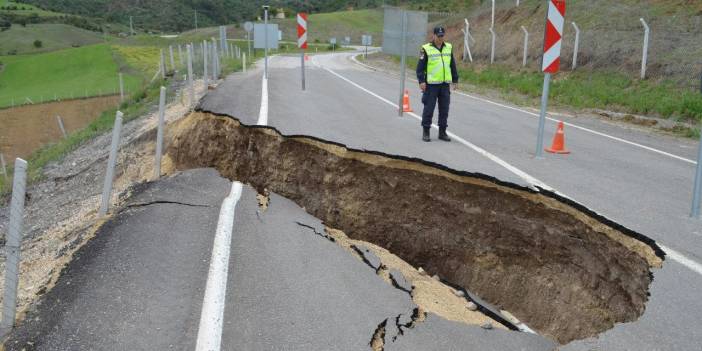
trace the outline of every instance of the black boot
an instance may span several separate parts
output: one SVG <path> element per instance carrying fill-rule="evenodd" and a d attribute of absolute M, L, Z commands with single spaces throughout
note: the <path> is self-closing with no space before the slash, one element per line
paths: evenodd
<path fill-rule="evenodd" d="M 422 140 L 425 142 L 429 142 L 431 141 L 430 136 L 430 128 L 423 128 L 423 135 Z"/>
<path fill-rule="evenodd" d="M 446 129 L 440 129 L 439 134 L 439 139 L 450 143 L 451 139 L 448 135 L 447 136 Z"/>

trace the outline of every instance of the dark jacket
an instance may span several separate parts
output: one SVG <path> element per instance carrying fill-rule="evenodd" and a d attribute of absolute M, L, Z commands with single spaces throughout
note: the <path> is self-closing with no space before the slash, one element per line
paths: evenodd
<path fill-rule="evenodd" d="M 424 48 L 420 48 L 420 55 L 419 60 L 417 64 L 416 72 L 417 78 L 420 84 L 426 82 L 427 66 L 428 57 L 426 52 L 425 52 Z M 453 53 L 452 52 L 450 66 L 452 77 L 453 83 L 458 83 L 459 78 Z M 432 41 L 432 45 L 440 51 L 447 47 L 443 44 L 442 48 L 438 48 Z"/>

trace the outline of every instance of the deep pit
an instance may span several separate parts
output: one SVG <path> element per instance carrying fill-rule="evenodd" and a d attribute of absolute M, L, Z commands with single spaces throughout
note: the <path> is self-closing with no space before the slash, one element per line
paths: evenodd
<path fill-rule="evenodd" d="M 171 126 L 168 156 L 178 170 L 203 167 L 214 167 L 224 176 L 251 184 L 262 193 L 267 189 L 291 199 L 329 226 L 345 231 L 351 238 L 370 242 L 385 248 L 413 265 L 473 292 L 492 304 L 509 311 L 532 328 L 561 343 L 597 335 L 618 323 L 634 321 L 643 314 L 652 277 L 651 268 L 662 265 L 663 253 L 653 241 L 607 220 L 578 205 L 551 193 L 537 192 L 482 175 L 458 172 L 422 161 L 347 149 L 343 146 L 303 136 L 284 137 L 273 128 L 244 126 L 231 117 L 197 112 Z"/>

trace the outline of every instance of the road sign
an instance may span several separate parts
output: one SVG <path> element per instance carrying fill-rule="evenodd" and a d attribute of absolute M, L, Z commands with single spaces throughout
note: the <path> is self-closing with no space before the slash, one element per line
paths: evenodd
<path fill-rule="evenodd" d="M 266 25 L 261 23 L 255 23 L 254 26 L 254 49 L 265 49 L 266 47 L 265 33 Z M 279 45 L 279 33 L 278 24 L 268 24 L 268 49 L 278 49 Z"/>
<path fill-rule="evenodd" d="M 245 22 L 244 27 L 244 28 L 247 32 L 251 32 L 254 28 L 254 24 L 251 22 Z"/>
<path fill-rule="evenodd" d="M 302 49 L 307 49 L 308 45 L 307 44 L 307 13 L 298 13 L 297 18 L 297 25 L 298 43 L 298 47 Z"/>
<path fill-rule="evenodd" d="M 543 72 L 550 73 L 557 73 L 560 67 L 560 60 L 562 41 L 562 37 L 564 25 L 564 19 L 566 7 L 565 0 L 549 0 L 547 20 L 544 43 L 544 51 L 542 67 Z"/>
<path fill-rule="evenodd" d="M 362 35 L 362 45 L 367 46 L 372 46 L 372 36 L 370 35 Z"/>
<path fill-rule="evenodd" d="M 385 53 L 395 55 L 402 55 L 404 46 L 404 54 L 411 56 L 418 56 L 422 45 L 428 42 L 427 30 L 428 22 L 428 12 L 407 11 L 397 8 L 386 8 L 384 12 L 384 21 L 382 51 Z M 403 44 L 403 28 L 405 33 L 405 39 Z M 405 13 L 406 17 L 404 17 L 403 12 Z M 403 17 L 405 20 L 403 24 Z"/>
<path fill-rule="evenodd" d="M 337 39 L 334 37 L 335 38 L 330 38 L 330 44 L 335 45 L 337 43 Z"/>
<path fill-rule="evenodd" d="M 347 36 L 344 38 L 344 42 L 346 45 L 350 45 L 351 41 L 351 38 Z"/>

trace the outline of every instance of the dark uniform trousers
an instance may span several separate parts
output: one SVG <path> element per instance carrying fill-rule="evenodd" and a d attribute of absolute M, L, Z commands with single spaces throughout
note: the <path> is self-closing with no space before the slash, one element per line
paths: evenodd
<path fill-rule="evenodd" d="M 428 84 L 426 89 L 422 96 L 422 102 L 424 105 L 422 116 L 422 126 L 425 128 L 430 128 L 432 123 L 433 114 L 438 100 L 439 110 L 438 124 L 441 130 L 447 128 L 447 123 L 449 112 L 450 98 L 451 92 L 449 83 L 442 83 L 440 84 Z"/>

